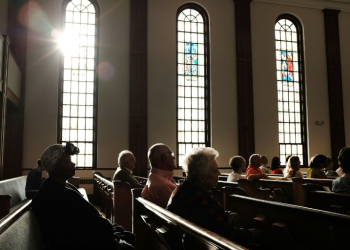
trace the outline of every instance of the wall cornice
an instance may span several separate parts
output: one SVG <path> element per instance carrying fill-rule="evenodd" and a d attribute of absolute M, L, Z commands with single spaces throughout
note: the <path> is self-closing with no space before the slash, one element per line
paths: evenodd
<path fill-rule="evenodd" d="M 271 3 L 269 4 L 284 5 L 293 6 L 306 8 L 319 9 L 323 10 L 324 9 L 334 9 L 339 10 L 343 12 L 350 12 L 350 0 L 253 0 L 253 4 L 254 2 Z"/>

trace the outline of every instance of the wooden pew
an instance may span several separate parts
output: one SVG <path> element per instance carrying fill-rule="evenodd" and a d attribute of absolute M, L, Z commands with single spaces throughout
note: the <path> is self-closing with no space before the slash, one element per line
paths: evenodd
<path fill-rule="evenodd" d="M 20 176 L 22 177 L 18 177 L 1 181 L 0 182 L 0 219 L 16 209 L 23 204 L 27 200 L 25 192 L 25 188 L 27 176 Z"/>
<path fill-rule="evenodd" d="M 0 220 L 0 249 L 3 250 L 26 249 L 35 250 L 40 250 L 44 249 L 44 244 L 41 232 L 37 221 L 33 211 L 30 210 L 31 200 L 26 200 L 24 203 L 12 212 Z"/>
<path fill-rule="evenodd" d="M 350 215 L 350 195 L 346 194 L 330 192 L 326 192 L 322 186 L 315 184 L 307 183 L 302 185 L 304 189 L 305 193 L 305 206 L 312 208 L 328 211 Z"/>
<path fill-rule="evenodd" d="M 255 227 L 267 233 L 277 235 L 283 238 L 285 242 L 281 249 L 348 249 L 349 245 L 346 235 L 350 235 L 350 216 L 304 207 L 288 204 L 278 202 L 268 201 L 236 195 L 231 195 L 228 199 L 228 207 L 239 215 L 239 219 L 236 226 L 247 228 Z"/>
<path fill-rule="evenodd" d="M 331 189 L 332 185 L 333 179 L 325 179 L 305 178 L 300 178 L 294 177 L 292 178 L 293 184 L 294 203 L 295 205 L 306 206 L 305 196 L 306 196 L 304 189 L 302 185 L 306 183 L 317 184 L 322 186 L 327 187 Z"/>
<path fill-rule="evenodd" d="M 114 192 L 113 201 L 113 206 L 114 222 L 122 226 L 128 231 L 132 231 L 132 195 L 131 190 L 134 190 L 133 189 L 129 184 L 129 183 L 121 181 L 113 181 L 114 187 L 114 189 L 113 194 Z M 135 188 L 135 190 L 139 190 L 140 196 L 141 194 L 142 188 Z"/>
<path fill-rule="evenodd" d="M 280 189 L 281 193 L 277 191 L 274 192 L 275 200 L 287 203 L 293 204 L 294 200 L 293 184 L 292 181 L 288 180 L 278 180 L 264 179 L 260 179 L 258 180 L 254 180 L 253 182 L 256 186 L 257 187 L 263 189 L 270 189 L 272 193 L 273 190 Z"/>
<path fill-rule="evenodd" d="M 149 249 L 155 249 L 188 250 L 198 249 L 205 250 L 234 249 L 247 249 L 231 241 L 182 218 L 140 197 L 133 200 L 133 229 L 137 239 L 136 243 L 136 247 L 138 250 Z"/>
<path fill-rule="evenodd" d="M 101 212 L 105 213 L 106 218 L 111 220 L 111 222 L 114 222 L 114 217 L 113 200 L 112 200 L 114 187 L 113 183 L 108 180 L 99 173 L 98 172 L 94 172 L 94 200 L 99 202 L 96 204 L 100 205 Z"/>
<path fill-rule="evenodd" d="M 117 181 L 112 182 L 108 180 L 96 173 L 94 173 L 94 179 L 96 182 L 96 192 L 102 197 L 101 199 L 104 204 L 104 211 L 106 218 L 110 219 L 111 223 L 116 223 L 124 227 L 128 231 L 132 231 L 132 196 L 131 192 L 132 188 L 127 182 Z M 135 190 L 140 190 L 140 195 L 143 188 L 138 188 Z"/>

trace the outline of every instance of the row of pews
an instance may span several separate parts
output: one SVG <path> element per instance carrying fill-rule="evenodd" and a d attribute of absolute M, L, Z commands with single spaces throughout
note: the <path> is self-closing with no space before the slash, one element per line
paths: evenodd
<path fill-rule="evenodd" d="M 259 180 L 255 181 L 241 180 L 235 183 L 231 182 L 219 181 L 218 186 L 211 191 L 213 198 L 223 205 L 226 210 L 231 212 L 233 224 L 238 227 L 251 228 L 256 228 L 263 232 L 264 237 L 260 238 L 258 243 L 248 246 L 248 249 L 332 249 L 343 249 L 347 247 L 346 237 L 342 237 L 350 232 L 349 222 L 350 218 L 347 208 L 349 201 L 350 195 L 340 194 L 323 191 L 325 187 L 331 187 L 332 180 L 303 179 L 295 178 L 291 180 Z M 129 215 L 124 210 L 123 218 L 130 218 L 127 223 L 117 219 L 113 221 L 136 233 L 137 240 L 137 249 L 247 249 L 204 229 L 199 227 L 190 222 L 183 219 L 156 205 L 141 198 L 141 189 L 133 189 L 129 186 L 125 186 L 124 190 L 129 189 L 118 198 L 114 195 L 114 211 L 118 211 L 116 206 L 127 208 Z M 114 193 L 120 193 L 120 182 L 113 182 L 114 188 Z M 141 182 L 145 183 L 147 179 L 143 177 L 135 177 Z M 176 179 L 179 183 L 184 180 L 180 177 Z M 318 208 L 321 203 L 324 209 Z M 323 199 L 326 195 L 329 199 Z"/>
<path fill-rule="evenodd" d="M 246 247 L 250 249 L 348 249 L 345 235 L 350 233 L 349 221 L 350 195 L 325 192 L 323 187 L 330 187 L 332 180 L 302 179 L 295 178 L 291 181 L 279 180 L 259 180 L 255 181 L 241 180 L 235 183 L 219 181 L 218 186 L 211 191 L 213 198 L 222 204 L 226 211 L 230 211 L 233 225 L 239 227 L 260 229 L 264 236 L 255 243 Z M 141 198 L 141 189 L 132 189 L 128 183 L 117 181 L 112 182 L 99 173 L 94 171 L 94 203 L 99 205 L 111 221 L 120 224 L 127 230 L 134 232 L 137 238 L 137 249 L 247 249 L 198 226 L 156 205 Z M 32 246 L 30 249 L 41 249 L 42 241 L 40 230 L 30 208 L 30 200 L 26 200 L 2 219 L 0 223 L 0 249 L 22 249 L 26 244 Z M 148 178 L 136 177 L 141 183 L 145 184 Z M 178 177 L 174 179 L 179 183 L 183 181 L 183 177 Z"/>

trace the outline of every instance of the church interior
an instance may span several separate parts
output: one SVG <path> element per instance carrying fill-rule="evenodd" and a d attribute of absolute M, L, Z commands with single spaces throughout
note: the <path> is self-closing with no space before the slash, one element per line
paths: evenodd
<path fill-rule="evenodd" d="M 113 220 L 114 215 L 106 203 L 96 199 L 96 192 L 100 193 L 97 182 L 113 189 L 113 175 L 118 166 L 118 153 L 128 149 L 134 154 L 137 164 L 133 174 L 145 182 L 150 172 L 148 149 L 157 142 L 166 144 L 175 158 L 174 178 L 184 178 L 182 166 L 185 155 L 192 147 L 211 147 L 219 151 L 218 168 L 224 177 L 232 171 L 229 161 L 232 156 L 243 155 L 248 165 L 251 154 L 266 155 L 270 161 L 274 157 L 280 157 L 282 167 L 287 166 L 286 155 L 297 155 L 300 159 L 300 172 L 307 172 L 311 157 L 320 154 L 330 157 L 337 169 L 339 151 L 350 143 L 350 98 L 345 97 L 350 91 L 350 0 L 197 0 L 193 1 L 171 0 L 0 0 L 0 174 L 0 182 L 27 175 L 36 165 L 44 150 L 50 145 L 71 142 L 80 148 L 80 154 L 71 156 L 76 165 L 75 177 L 79 177 L 79 187 L 85 189 L 85 195 L 106 209 L 103 213 Z M 304 205 L 304 197 L 294 197 L 283 191 L 292 204 Z M 348 209 L 342 220 L 336 218 L 340 225 L 350 218 Z M 137 209 L 143 212 L 150 205 L 145 201 Z M 214 249 L 243 249 L 225 245 Z M 246 207 L 233 209 L 255 209 L 247 200 Z M 298 213 L 291 211 L 291 218 L 297 218 Z M 335 249 L 342 249 L 340 243 L 333 245 Z M 303 187 L 295 184 L 293 192 Z M 229 198 L 221 200 L 228 207 Z M 125 229 L 132 231 L 131 221 Z M 302 214 L 305 221 L 312 215 Z M 331 181 L 321 185 L 331 187 Z M 151 210 L 155 215 L 163 211 Z M 258 197 L 267 197 L 260 191 Z M 164 249 L 177 249 L 166 245 Z M 260 188 L 273 186 L 261 184 Z"/>

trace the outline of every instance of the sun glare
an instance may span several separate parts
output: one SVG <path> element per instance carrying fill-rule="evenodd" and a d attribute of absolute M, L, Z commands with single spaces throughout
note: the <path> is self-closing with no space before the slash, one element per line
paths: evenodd
<path fill-rule="evenodd" d="M 57 39 L 59 47 L 63 53 L 65 57 L 71 57 L 74 53 L 79 51 L 79 44 L 80 40 L 78 35 L 71 33 L 67 32 L 63 32 Z"/>

